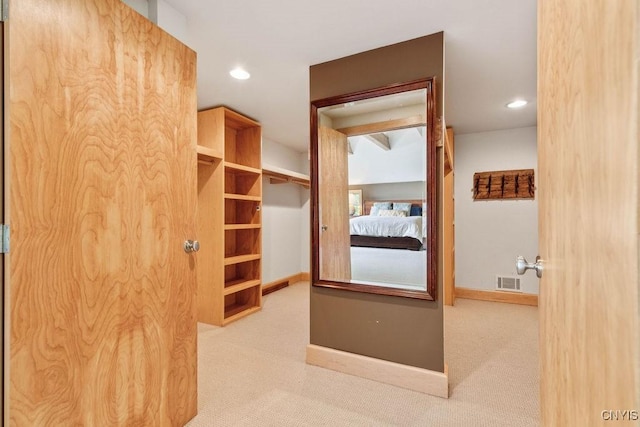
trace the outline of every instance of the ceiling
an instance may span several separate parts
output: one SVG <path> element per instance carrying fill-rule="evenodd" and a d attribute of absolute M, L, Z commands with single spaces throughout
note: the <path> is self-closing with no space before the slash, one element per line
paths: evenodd
<path fill-rule="evenodd" d="M 254 0 L 214 1 L 192 0 L 167 0 L 168 4 L 187 17 L 187 44 L 198 53 L 198 109 L 226 105 L 261 122 L 264 137 L 303 152 L 309 148 L 309 66 L 357 53 L 441 31 L 445 31 L 445 116 L 447 124 L 458 134 L 531 126 L 536 125 L 536 0 L 400 0 L 394 3 L 387 0 L 279 0 L 270 2 Z M 242 81 L 231 78 L 228 71 L 241 65 L 251 73 L 251 79 Z M 504 104 L 516 98 L 524 98 L 530 103 L 520 110 L 508 110 Z"/>

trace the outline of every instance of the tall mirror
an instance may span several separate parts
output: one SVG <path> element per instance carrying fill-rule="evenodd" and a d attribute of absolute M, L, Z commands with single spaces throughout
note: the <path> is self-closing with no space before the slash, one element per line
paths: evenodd
<path fill-rule="evenodd" d="M 316 101 L 311 104 L 312 173 L 312 280 L 314 285 L 380 294 L 435 300 L 437 292 L 436 259 L 436 208 L 434 79 L 419 81 Z"/>

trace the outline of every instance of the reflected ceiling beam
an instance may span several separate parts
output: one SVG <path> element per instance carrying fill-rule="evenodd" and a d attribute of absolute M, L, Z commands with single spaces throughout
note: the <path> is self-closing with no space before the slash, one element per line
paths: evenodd
<path fill-rule="evenodd" d="M 364 138 L 373 143 L 385 151 L 389 151 L 391 148 L 389 140 L 389 138 L 385 135 L 381 133 L 375 133 L 377 134 L 373 134 L 363 135 Z"/>
<path fill-rule="evenodd" d="M 348 136 L 354 136 L 379 133 L 394 130 L 422 126 L 426 126 L 426 120 L 420 115 L 405 118 L 373 123 L 342 128 L 336 130 Z"/>

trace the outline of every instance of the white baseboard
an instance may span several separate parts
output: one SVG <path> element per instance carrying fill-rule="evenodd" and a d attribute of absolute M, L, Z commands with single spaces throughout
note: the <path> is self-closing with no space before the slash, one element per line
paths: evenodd
<path fill-rule="evenodd" d="M 310 344 L 307 346 L 306 361 L 309 364 L 356 376 L 444 398 L 448 398 L 448 376 L 446 364 L 444 373 L 411 366 L 342 351 Z"/>

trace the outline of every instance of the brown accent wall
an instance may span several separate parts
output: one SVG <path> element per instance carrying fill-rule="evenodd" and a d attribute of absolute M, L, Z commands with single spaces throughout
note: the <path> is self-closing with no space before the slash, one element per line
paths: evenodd
<path fill-rule="evenodd" d="M 444 368 L 442 257 L 438 256 L 438 289 L 437 302 L 399 297 L 370 294 L 312 286 L 310 301 L 310 340 L 312 344 L 441 372 Z M 444 33 L 435 34 L 361 53 L 310 67 L 310 101 L 431 77 L 436 77 L 437 117 L 443 116 Z M 442 181 L 438 185 L 438 253 L 442 254 Z M 437 177 L 442 177 L 443 154 L 438 150 Z"/>

